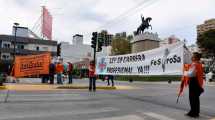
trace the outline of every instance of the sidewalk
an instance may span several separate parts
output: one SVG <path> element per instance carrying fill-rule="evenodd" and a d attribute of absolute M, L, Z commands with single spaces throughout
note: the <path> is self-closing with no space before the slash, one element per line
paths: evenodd
<path fill-rule="evenodd" d="M 4 89 L 1 90 L 6 90 L 23 91 L 44 91 L 59 90 L 63 90 L 67 89 L 67 90 L 71 89 L 75 90 L 74 89 L 84 90 L 82 89 L 88 90 L 88 86 L 85 84 L 71 84 L 59 85 L 55 85 L 39 84 L 9 84 L 5 85 Z M 123 90 L 134 89 L 133 87 L 129 86 L 121 85 L 114 87 L 107 86 L 101 85 L 97 85 L 97 89 L 102 90 Z"/>
<path fill-rule="evenodd" d="M 47 91 L 54 90 L 58 90 L 56 89 L 57 85 L 53 85 L 41 84 L 6 84 L 6 88 L 7 90 L 22 91 L 45 91 L 49 90 Z"/>

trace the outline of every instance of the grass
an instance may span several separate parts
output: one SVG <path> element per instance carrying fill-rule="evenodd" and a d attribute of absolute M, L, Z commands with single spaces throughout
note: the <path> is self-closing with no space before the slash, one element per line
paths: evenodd
<path fill-rule="evenodd" d="M 6 88 L 6 86 L 0 86 L 0 90 L 5 90 Z"/>
<path fill-rule="evenodd" d="M 179 81 L 181 80 L 181 76 L 116 76 L 115 79 L 121 81 L 127 81 L 131 80 L 136 81 L 146 81 L 153 82 L 166 81 L 170 81 L 168 80 L 175 81 Z"/>

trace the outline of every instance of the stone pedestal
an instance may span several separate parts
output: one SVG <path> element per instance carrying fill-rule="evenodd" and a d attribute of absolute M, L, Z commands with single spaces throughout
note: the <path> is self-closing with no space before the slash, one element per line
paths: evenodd
<path fill-rule="evenodd" d="M 159 44 L 160 40 L 157 33 L 143 32 L 145 33 L 134 36 L 134 38 L 131 42 L 132 46 L 132 53 L 134 53 L 150 50 L 156 48 L 160 47 L 159 46 Z"/>

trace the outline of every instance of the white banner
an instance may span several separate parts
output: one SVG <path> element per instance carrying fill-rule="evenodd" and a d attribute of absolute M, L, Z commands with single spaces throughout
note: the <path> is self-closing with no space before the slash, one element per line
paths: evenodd
<path fill-rule="evenodd" d="M 165 46 L 167 47 L 158 48 L 151 50 L 138 53 L 129 54 L 125 55 L 113 56 L 98 57 L 97 59 L 96 68 L 96 74 L 101 75 L 182 75 L 183 61 L 184 60 L 183 56 L 184 50 L 183 43 L 178 43 L 174 44 Z"/>

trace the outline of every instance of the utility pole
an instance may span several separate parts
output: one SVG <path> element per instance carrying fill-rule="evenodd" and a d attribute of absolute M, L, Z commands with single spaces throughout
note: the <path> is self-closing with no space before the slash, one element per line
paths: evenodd
<path fill-rule="evenodd" d="M 14 23 L 14 27 L 15 31 L 13 32 L 15 32 L 14 36 L 15 34 L 14 39 L 14 60 L 15 62 L 16 50 L 16 40 L 17 34 L 16 36 L 17 32 L 17 28 L 19 25 L 19 23 Z"/>
<path fill-rule="evenodd" d="M 91 48 L 92 46 L 94 52 L 94 56 L 93 59 L 95 63 L 96 58 L 96 54 L 97 42 L 97 38 L 98 38 L 97 34 L 98 36 L 97 32 L 93 32 L 92 35 Z"/>
<path fill-rule="evenodd" d="M 16 37 L 17 32 L 17 28 L 19 25 L 19 23 L 14 23 L 14 26 L 13 26 L 15 30 L 14 33 L 14 52 L 13 50 L 14 54 L 13 63 L 13 68 L 15 64 L 16 48 L 16 39 L 17 35 Z M 7 103 L 8 101 L 9 96 L 10 92 L 10 91 L 8 88 L 5 98 L 4 103 Z"/>

